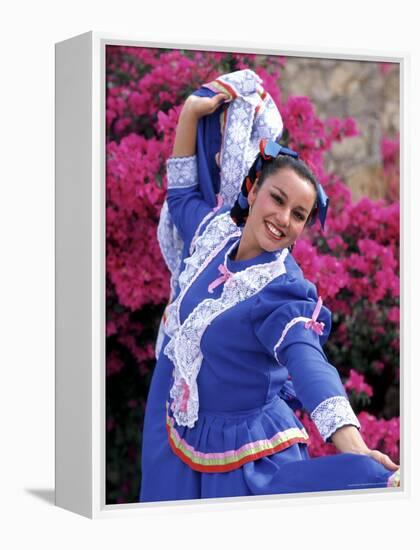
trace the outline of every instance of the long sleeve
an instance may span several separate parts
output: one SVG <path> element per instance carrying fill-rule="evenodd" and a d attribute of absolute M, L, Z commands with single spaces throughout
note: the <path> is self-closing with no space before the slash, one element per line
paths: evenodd
<path fill-rule="evenodd" d="M 303 279 L 289 279 L 286 284 L 274 286 L 260 295 L 258 302 L 252 313 L 255 333 L 265 349 L 275 360 L 278 364 L 286 367 L 291 377 L 296 394 L 303 406 L 310 414 L 324 440 L 329 440 L 332 434 L 339 428 L 346 425 L 361 427 L 351 407 L 336 368 L 330 364 L 322 348 L 322 344 L 326 341 L 331 327 L 331 314 L 325 306 L 320 309 L 315 326 L 312 322 L 318 299 L 314 285 Z"/>
<path fill-rule="evenodd" d="M 186 255 L 191 254 L 191 245 L 204 228 L 206 222 L 210 220 L 217 209 L 212 208 L 204 199 L 199 187 L 197 169 L 197 159 L 195 155 L 193 156 L 176 158 L 172 157 L 167 160 L 167 173 L 168 183 L 167 202 L 170 215 L 184 243 Z"/>

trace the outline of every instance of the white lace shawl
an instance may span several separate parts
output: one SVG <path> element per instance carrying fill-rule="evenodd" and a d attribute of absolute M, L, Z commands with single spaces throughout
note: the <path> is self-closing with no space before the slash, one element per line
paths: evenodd
<path fill-rule="evenodd" d="M 275 139 L 281 135 L 283 128 L 282 118 L 271 96 L 266 91 L 262 100 L 262 79 L 251 69 L 246 69 L 223 75 L 217 79 L 222 83 L 228 84 L 236 93 L 236 98 L 229 104 L 221 151 L 220 195 L 224 205 L 232 206 L 239 192 L 243 180 L 258 152 L 259 143 L 262 138 Z M 177 285 L 181 264 L 183 241 L 172 221 L 165 201 L 161 211 L 158 229 L 158 241 L 165 261 L 171 273 L 171 290 L 173 294 Z M 172 188 L 193 186 L 198 184 L 197 169 L 193 167 L 189 156 L 182 165 L 182 159 L 168 159 L 172 174 L 170 178 L 168 173 L 168 187 Z M 158 359 L 163 339 L 163 326 L 161 322 L 156 348 L 156 356 Z M 174 169 L 175 161 L 180 161 Z"/>

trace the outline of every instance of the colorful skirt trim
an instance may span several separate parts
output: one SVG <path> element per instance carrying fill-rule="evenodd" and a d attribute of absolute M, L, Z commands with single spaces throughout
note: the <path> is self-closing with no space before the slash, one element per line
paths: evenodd
<path fill-rule="evenodd" d="M 199 427 L 194 435 L 195 428 L 191 429 L 178 427 L 174 419 L 170 414 L 170 408 L 167 402 L 166 426 L 170 447 L 177 456 L 193 470 L 204 473 L 233 471 L 246 463 L 281 451 L 297 443 L 307 444 L 309 437 L 304 427 L 298 425 L 290 427 L 282 427 L 276 426 L 276 415 L 267 408 L 259 415 L 249 418 L 223 419 L 219 416 L 212 418 L 199 418 Z M 266 437 L 255 438 L 262 435 Z"/>

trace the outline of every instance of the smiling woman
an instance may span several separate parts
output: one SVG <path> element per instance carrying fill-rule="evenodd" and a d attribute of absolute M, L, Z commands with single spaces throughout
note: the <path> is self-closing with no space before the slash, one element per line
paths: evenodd
<path fill-rule="evenodd" d="M 284 167 L 280 166 L 276 171 L 260 181 L 256 180 L 249 193 L 248 200 L 250 206 L 248 219 L 243 232 L 238 252 L 237 259 L 247 259 L 257 255 L 263 251 L 273 251 L 280 247 L 285 248 L 291 247 L 301 234 L 310 215 L 316 203 L 316 191 L 313 184 L 288 166 Z"/>
<path fill-rule="evenodd" d="M 368 448 L 358 431 L 360 424 L 352 409 L 336 369 L 329 363 L 322 349 L 331 328 L 331 314 L 323 305 L 314 285 L 305 279 L 290 250 L 305 228 L 317 218 L 324 224 L 328 201 L 321 186 L 296 153 L 271 140 L 282 133 L 281 118 L 270 97 L 264 91 L 256 74 L 248 70 L 222 76 L 187 99 L 179 117 L 172 157 L 167 160 L 168 180 L 167 204 L 161 215 L 160 244 L 172 272 L 172 299 L 164 316 L 162 339 L 157 347 L 158 359 L 148 397 L 143 433 L 141 502 L 384 487 L 398 484 L 398 466 L 382 453 Z M 210 124 L 228 109 L 221 150 L 219 197 L 232 195 L 228 185 L 235 185 L 237 201 L 209 205 L 205 199 L 203 181 L 213 165 L 203 165 L 203 158 L 215 164 L 215 150 L 205 150 L 220 134 L 220 127 Z M 332 441 L 342 454 L 311 459 L 307 451 L 308 433 L 294 412 L 296 403 L 308 410 L 324 441 Z M 250 160 L 253 145 L 244 137 L 258 135 L 259 148 Z"/>

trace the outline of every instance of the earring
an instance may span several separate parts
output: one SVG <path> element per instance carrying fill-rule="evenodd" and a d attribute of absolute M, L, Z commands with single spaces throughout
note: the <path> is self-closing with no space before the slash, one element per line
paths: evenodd
<path fill-rule="evenodd" d="M 249 216 L 251 214 L 252 206 L 253 205 L 249 204 Z"/>

